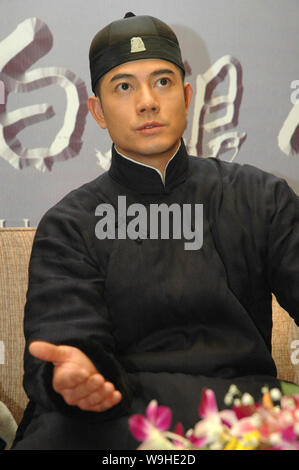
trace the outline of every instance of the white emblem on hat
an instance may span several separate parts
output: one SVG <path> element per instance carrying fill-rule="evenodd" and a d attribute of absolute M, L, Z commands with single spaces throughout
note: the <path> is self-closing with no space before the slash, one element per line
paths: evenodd
<path fill-rule="evenodd" d="M 144 43 L 141 37 L 132 37 L 131 40 L 131 53 L 139 52 L 147 50 L 146 49 Z"/>

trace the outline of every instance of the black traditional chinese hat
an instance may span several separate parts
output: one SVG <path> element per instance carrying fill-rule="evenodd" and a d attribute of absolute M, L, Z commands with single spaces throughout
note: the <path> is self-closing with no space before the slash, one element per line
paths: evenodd
<path fill-rule="evenodd" d="M 89 55 L 91 82 L 92 89 L 95 94 L 96 85 L 99 79 L 106 73 L 113 68 L 123 63 L 140 59 L 158 58 L 170 61 L 182 69 L 185 75 L 184 66 L 181 55 L 180 47 L 176 35 L 168 25 L 160 20 L 151 16 L 136 16 L 132 13 L 127 13 L 123 19 L 112 22 L 97 33 L 93 39 L 90 46 Z"/>

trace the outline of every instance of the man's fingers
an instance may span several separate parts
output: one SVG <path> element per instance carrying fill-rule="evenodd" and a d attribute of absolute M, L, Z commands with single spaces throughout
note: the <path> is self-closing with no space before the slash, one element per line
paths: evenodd
<path fill-rule="evenodd" d="M 94 411 L 105 411 L 109 409 L 119 403 L 122 398 L 121 392 L 115 390 L 105 398 L 100 395 L 96 393 L 92 394 L 88 397 L 82 400 L 78 404 L 79 408 L 83 410 Z"/>
<path fill-rule="evenodd" d="M 97 377 L 92 377 L 93 381 L 90 379 L 78 386 L 72 389 L 67 389 L 60 391 L 63 397 L 67 404 L 72 405 L 76 405 L 82 409 L 87 410 L 93 410 L 101 404 L 102 404 L 108 400 L 109 403 L 111 400 L 111 406 L 117 403 L 121 399 L 121 395 L 119 391 L 116 391 L 114 385 L 110 382 L 107 381 L 103 383 L 104 379 L 103 377 L 97 374 Z"/>
<path fill-rule="evenodd" d="M 29 352 L 34 356 L 39 359 L 57 364 L 68 360 L 71 352 L 71 347 L 65 346 L 59 346 L 43 341 L 33 341 L 29 346 Z"/>
<path fill-rule="evenodd" d="M 76 385 L 73 388 L 69 387 L 63 386 L 62 382 L 60 382 L 60 386 L 61 392 L 66 400 L 68 404 L 75 404 L 81 400 L 89 396 L 91 393 L 100 391 L 103 386 L 105 382 L 104 377 L 100 374 L 94 374 L 87 379 L 81 382 L 77 381 Z"/>
<path fill-rule="evenodd" d="M 69 389 L 73 390 L 82 384 L 83 388 L 87 382 L 89 377 L 89 373 L 86 369 L 74 364 L 65 362 L 67 363 L 62 363 L 54 368 L 53 383 L 53 387 L 55 391 L 62 394 L 65 389 Z"/>
<path fill-rule="evenodd" d="M 109 396 L 115 391 L 114 385 L 107 381 L 99 374 L 95 377 L 91 377 L 87 380 L 75 387 L 71 389 L 65 389 L 60 392 L 63 396 L 66 402 L 71 405 L 78 405 L 82 401 L 88 402 L 90 404 L 98 403 L 104 400 Z"/>
<path fill-rule="evenodd" d="M 122 397 L 121 393 L 117 390 L 116 391 L 115 390 L 111 396 L 110 396 L 105 400 L 97 405 L 93 405 L 92 410 L 95 411 L 102 412 L 100 411 L 105 411 L 111 408 L 117 404 L 121 401 Z"/>

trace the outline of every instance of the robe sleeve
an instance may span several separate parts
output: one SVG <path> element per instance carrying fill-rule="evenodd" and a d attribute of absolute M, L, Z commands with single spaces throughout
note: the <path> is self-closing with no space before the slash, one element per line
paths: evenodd
<path fill-rule="evenodd" d="M 271 184 L 271 196 L 274 201 L 272 205 L 275 209 L 271 214 L 270 223 L 268 250 L 268 270 L 271 288 L 281 306 L 288 311 L 299 327 L 299 198 L 284 180 L 277 179 L 273 187 Z"/>
<path fill-rule="evenodd" d="M 87 416 L 100 420 L 109 419 L 126 413 L 130 407 L 131 392 L 126 373 L 115 357 L 114 350 L 113 327 L 105 301 L 104 295 L 105 273 L 94 251 L 91 241 L 94 236 L 94 221 L 90 215 L 77 207 L 78 203 L 60 203 L 48 211 L 39 223 L 33 245 L 29 268 L 29 279 L 24 318 L 24 331 L 26 340 L 24 362 L 24 388 L 30 399 L 47 410 L 56 410 L 83 418 Z M 102 412 L 83 411 L 76 406 L 68 406 L 59 394 L 55 392 L 52 386 L 53 365 L 35 358 L 28 352 L 28 345 L 34 340 L 44 340 L 59 345 L 70 345 L 78 348 L 90 358 L 100 373 L 120 390 L 123 396 L 121 402 L 109 410 Z"/>

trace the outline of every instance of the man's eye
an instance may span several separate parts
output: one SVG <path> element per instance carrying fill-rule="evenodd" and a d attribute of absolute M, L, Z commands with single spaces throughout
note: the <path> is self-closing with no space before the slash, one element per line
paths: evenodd
<path fill-rule="evenodd" d="M 170 82 L 169 78 L 163 77 L 159 79 L 158 82 L 160 85 L 164 87 L 164 86 L 168 85 L 169 81 Z"/>
<path fill-rule="evenodd" d="M 127 91 L 129 89 L 130 85 L 128 83 L 124 82 L 120 83 L 117 87 L 117 89 L 118 89 L 122 91 Z"/>

